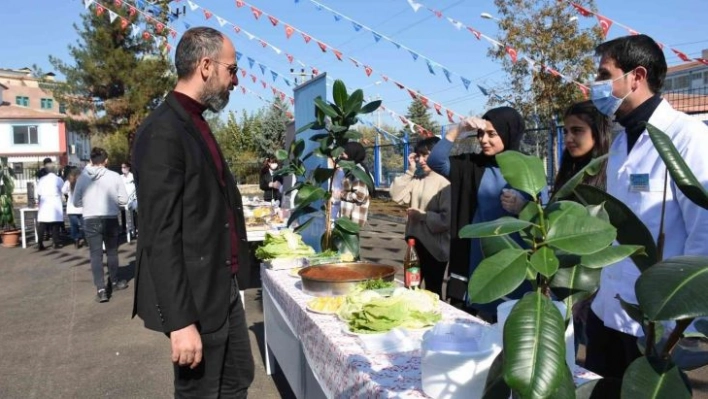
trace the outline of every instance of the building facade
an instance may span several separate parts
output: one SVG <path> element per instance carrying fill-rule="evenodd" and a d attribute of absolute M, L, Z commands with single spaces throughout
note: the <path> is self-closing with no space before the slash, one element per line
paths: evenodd
<path fill-rule="evenodd" d="M 692 115 L 708 123 L 708 65 L 698 61 L 693 61 L 670 67 L 668 69 L 664 87 L 664 97 L 671 103 L 674 108 Z M 702 52 L 702 59 L 708 59 L 708 48 Z"/>
<path fill-rule="evenodd" d="M 27 187 L 26 183 L 34 180 L 34 175 L 44 159 L 49 158 L 59 165 L 83 166 L 88 162 L 90 151 L 90 138 L 86 135 L 67 130 L 65 109 L 51 94 L 39 85 L 43 82 L 52 83 L 54 76 L 51 72 L 41 79 L 34 77 L 29 68 L 16 70 L 8 69 L 0 69 L 0 156 L 6 156 L 13 166 L 16 176 L 16 192 L 24 193 Z"/>

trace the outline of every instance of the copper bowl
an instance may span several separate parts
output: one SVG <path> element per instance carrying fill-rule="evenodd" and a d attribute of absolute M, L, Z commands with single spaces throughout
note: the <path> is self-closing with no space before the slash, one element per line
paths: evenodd
<path fill-rule="evenodd" d="M 302 281 L 302 288 L 305 293 L 314 296 L 335 296 L 346 295 L 358 284 L 364 281 L 378 279 L 389 282 L 394 280 L 396 269 L 394 266 L 365 262 L 347 262 L 345 263 L 334 263 L 311 266 L 303 268 L 298 273 Z"/>

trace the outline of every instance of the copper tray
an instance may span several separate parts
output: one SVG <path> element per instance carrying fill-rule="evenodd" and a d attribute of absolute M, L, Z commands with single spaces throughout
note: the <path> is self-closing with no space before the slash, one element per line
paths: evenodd
<path fill-rule="evenodd" d="M 365 262 L 344 262 L 342 263 L 334 263 L 311 266 L 303 268 L 298 273 L 302 280 L 302 288 L 305 293 L 314 296 L 336 296 L 348 294 L 358 283 L 369 280 L 380 279 L 390 282 L 394 280 L 396 269 L 394 266 Z"/>

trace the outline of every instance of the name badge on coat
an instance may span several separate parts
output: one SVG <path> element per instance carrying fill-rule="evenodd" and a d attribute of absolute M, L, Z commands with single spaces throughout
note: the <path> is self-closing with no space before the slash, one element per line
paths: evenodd
<path fill-rule="evenodd" d="M 630 192 L 650 192 L 650 183 L 649 174 L 630 174 Z"/>

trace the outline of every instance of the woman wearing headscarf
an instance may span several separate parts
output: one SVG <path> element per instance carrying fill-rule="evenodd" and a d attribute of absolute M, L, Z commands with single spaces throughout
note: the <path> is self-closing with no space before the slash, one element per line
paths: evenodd
<path fill-rule="evenodd" d="M 481 118 L 470 118 L 449 130 L 443 139 L 433 148 L 427 161 L 432 170 L 448 178 L 451 184 L 451 235 L 448 290 L 447 294 L 448 298 L 467 301 L 467 281 L 484 257 L 480 239 L 463 239 L 458 236 L 460 229 L 469 224 L 492 221 L 501 217 L 518 214 L 527 201 L 519 192 L 510 188 L 501 173 L 495 158 L 497 154 L 509 150 L 519 150 L 525 127 L 523 119 L 517 111 L 510 107 L 499 107 L 488 111 Z M 475 133 L 478 138 L 481 152 L 450 156 L 454 141 Z M 491 321 L 495 319 L 495 310 L 498 302 L 483 305 L 467 303 L 479 316 Z M 530 285 L 524 284 L 507 298 L 518 297 L 529 289 Z"/>

